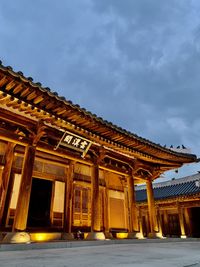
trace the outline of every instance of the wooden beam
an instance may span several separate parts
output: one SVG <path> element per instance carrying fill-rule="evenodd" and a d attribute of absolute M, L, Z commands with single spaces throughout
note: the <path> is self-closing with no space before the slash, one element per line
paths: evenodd
<path fill-rule="evenodd" d="M 2 105 L 6 104 L 10 101 L 11 97 L 10 95 L 6 95 L 6 96 L 0 99 L 0 104 Z"/>
<path fill-rule="evenodd" d="M 35 125 L 36 122 L 28 118 L 17 114 L 13 114 L 13 112 L 11 112 L 8 110 L 6 110 L 0 107 L 0 119 L 4 120 L 13 124 L 19 125 L 23 126 L 27 128 L 27 127 L 31 127 Z"/>
<path fill-rule="evenodd" d="M 11 80 L 6 86 L 6 88 L 5 86 L 6 91 L 10 91 L 16 84 L 17 83 L 13 80 Z"/>
<path fill-rule="evenodd" d="M 111 172 L 117 174 L 122 175 L 126 177 L 130 175 L 129 174 L 124 172 L 120 171 L 107 167 L 106 167 L 102 165 L 100 165 L 99 168 L 103 170 Z"/>
<path fill-rule="evenodd" d="M 0 139 L 8 142 L 13 142 L 13 143 L 25 146 L 30 142 L 27 138 L 23 138 L 23 137 L 13 133 L 11 133 L 8 131 L 4 129 L 0 128 Z"/>
<path fill-rule="evenodd" d="M 26 99 L 29 101 L 35 98 L 37 95 L 35 91 L 32 91 L 31 93 L 27 95 Z"/>
<path fill-rule="evenodd" d="M 65 110 L 66 112 L 66 107 L 64 106 L 59 106 L 52 110 L 54 113 L 59 113 L 57 112 L 61 111 Z"/>
<path fill-rule="evenodd" d="M 55 104 L 52 100 L 50 103 L 46 105 L 45 109 L 48 110 L 52 108 Z"/>
<path fill-rule="evenodd" d="M 14 89 L 13 92 L 14 94 L 18 94 L 23 88 L 23 85 L 22 84 L 18 84 Z"/>
<path fill-rule="evenodd" d="M 6 97 L 7 95 L 5 92 L 1 91 L 0 92 L 0 99 L 2 99 Z"/>
<path fill-rule="evenodd" d="M 35 105 L 36 104 L 37 104 L 41 102 L 44 98 L 44 96 L 42 95 L 37 96 L 33 101 Z"/>
<path fill-rule="evenodd" d="M 26 110 L 25 109 L 25 114 L 29 114 L 32 113 L 35 108 L 34 106 L 30 105 L 29 104 Z"/>
<path fill-rule="evenodd" d="M 22 102 L 21 100 L 16 100 L 18 101 L 14 104 L 12 106 L 13 109 L 18 109 L 19 111 L 20 106 L 21 108 Z"/>
<path fill-rule="evenodd" d="M 30 88 L 28 86 L 25 90 L 24 89 L 20 95 L 20 97 L 26 97 L 30 92 Z"/>
<path fill-rule="evenodd" d="M 6 76 L 4 76 L 0 81 L 0 87 L 5 85 L 7 82 L 8 81 Z"/>
<path fill-rule="evenodd" d="M 27 103 L 23 102 L 22 102 L 19 108 L 19 111 L 23 111 L 22 112 L 26 110 L 27 109 L 29 105 Z"/>
<path fill-rule="evenodd" d="M 17 105 L 19 100 L 15 98 L 10 97 L 12 98 L 10 100 L 7 104 L 6 102 L 7 107 L 12 107 L 16 105 L 16 103 Z"/>

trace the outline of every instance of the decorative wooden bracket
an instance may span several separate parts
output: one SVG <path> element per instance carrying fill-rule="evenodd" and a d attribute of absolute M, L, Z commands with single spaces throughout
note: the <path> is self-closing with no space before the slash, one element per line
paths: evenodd
<path fill-rule="evenodd" d="M 132 174 L 137 177 L 143 180 L 146 180 L 152 177 L 153 173 L 153 171 L 152 167 L 148 166 L 144 163 L 136 159 L 133 164 L 133 166 L 131 166 L 132 170 Z"/>
<path fill-rule="evenodd" d="M 45 136 L 46 134 L 46 129 L 47 127 L 45 126 L 43 121 L 41 120 L 39 120 L 36 127 L 36 131 L 34 133 L 32 130 L 30 135 L 32 139 L 32 145 L 35 146 L 36 146 L 39 141 L 40 141 L 41 137 Z"/>
<path fill-rule="evenodd" d="M 127 177 L 123 176 L 122 176 L 118 179 L 120 179 L 120 182 L 124 188 L 125 187 L 127 186 Z"/>
<path fill-rule="evenodd" d="M 104 148 L 102 147 L 101 146 L 98 152 L 92 151 L 93 156 L 93 160 L 96 165 L 98 165 L 102 163 L 103 163 L 103 161 L 106 155 L 106 152 Z"/>
<path fill-rule="evenodd" d="M 157 178 L 162 174 L 162 169 L 161 171 L 160 167 L 156 167 L 153 169 L 152 176 L 152 180 L 156 179 Z"/>

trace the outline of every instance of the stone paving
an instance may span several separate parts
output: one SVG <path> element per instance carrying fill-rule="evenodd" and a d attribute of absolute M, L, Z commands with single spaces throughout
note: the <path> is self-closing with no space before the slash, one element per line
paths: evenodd
<path fill-rule="evenodd" d="M 148 266 L 161 267 L 169 267 L 173 266 L 182 267 L 200 267 L 200 241 L 174 242 L 143 242 L 114 244 L 93 246 L 84 246 L 67 248 L 38 249 L 15 251 L 0 251 L 0 267 L 15 267 L 13 266 L 22 267 L 65 267 L 63 266 L 70 267 L 100 267 L 104 266 L 109 267 L 124 267 L 133 266 L 144 267 Z"/>

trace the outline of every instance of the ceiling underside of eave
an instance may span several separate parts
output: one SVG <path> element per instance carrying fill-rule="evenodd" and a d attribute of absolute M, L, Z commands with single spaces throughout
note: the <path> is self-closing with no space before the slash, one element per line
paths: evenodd
<path fill-rule="evenodd" d="M 143 162 L 153 163 L 161 166 L 161 170 L 165 171 L 174 168 L 178 168 L 181 164 L 153 157 L 148 155 L 144 153 L 139 152 L 133 149 L 131 149 L 117 145 L 113 142 L 108 141 L 110 140 L 105 140 L 99 139 L 99 137 L 94 135 L 90 133 L 85 134 L 82 130 L 81 135 L 84 137 L 89 139 L 98 145 L 104 146 L 106 151 L 113 153 L 119 153 L 120 157 L 125 158 L 123 159 L 128 158 L 129 161 L 133 161 L 134 157 L 135 158 L 145 161 Z M 15 108 L 15 115 L 9 116 L 10 111 L 11 110 L 6 108 L 5 104 L 4 106 L 6 110 L 0 108 L 0 119 L 6 120 L 8 122 L 12 124 L 15 124 L 24 127 L 30 127 L 30 129 L 33 129 L 33 125 L 30 121 L 30 117 L 36 122 L 38 118 L 37 115 L 30 114 L 27 119 L 27 113 L 25 121 L 23 116 L 23 122 L 17 115 L 17 111 Z M 72 127 L 72 125 L 62 123 L 58 120 L 59 121 L 56 121 L 51 124 L 48 123 L 49 127 L 48 127 L 47 131 L 50 135 L 50 137 L 53 137 L 57 139 L 57 143 L 59 141 L 62 135 L 59 136 L 55 131 L 56 129 L 52 132 L 53 128 L 50 127 L 54 126 L 53 127 L 65 129 L 75 133 L 76 134 L 80 134 L 79 129 L 77 131 L 76 127 Z M 21 116 L 22 115 L 20 111 L 20 118 Z M 1 104 L 1 100 L 0 98 L 0 102 Z M 67 127 L 70 126 L 70 128 Z"/>
<path fill-rule="evenodd" d="M 96 136 L 100 137 L 100 140 L 104 140 L 109 143 L 109 145 L 113 143 L 113 147 L 117 148 L 120 151 L 133 156 L 132 148 L 136 154 L 143 154 L 145 159 L 149 161 L 158 161 L 158 159 L 179 164 L 193 162 L 195 161 L 195 156 L 176 153 L 161 147 L 147 140 L 126 132 L 122 129 L 115 126 L 99 118 L 76 105 L 71 104 L 71 102 L 58 97 L 46 89 L 42 89 L 39 85 L 32 86 L 30 82 L 26 79 L 22 80 L 19 76 L 14 77 L 10 74 L 4 71 L 5 72 L 0 72 L 0 87 L 2 91 L 0 98 L 0 103 L 4 103 L 9 107 L 22 111 L 33 116 L 44 118 L 43 114 L 48 113 L 55 117 L 73 124 L 82 129 L 86 130 Z M 123 150 L 125 146 L 128 150 Z"/>

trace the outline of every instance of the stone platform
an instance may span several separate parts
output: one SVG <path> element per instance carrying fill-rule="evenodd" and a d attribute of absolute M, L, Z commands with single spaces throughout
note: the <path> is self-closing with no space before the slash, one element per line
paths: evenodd
<path fill-rule="evenodd" d="M 92 241 L 54 242 L 29 244 L 25 245 L 21 244 L 11 245 L 0 245 L 0 266 L 5 267 L 17 267 L 21 266 L 32 267 L 45 266 L 52 267 L 56 266 L 61 267 L 75 267 L 79 266 L 84 267 L 92 266 L 99 267 L 126 267 L 130 266 L 145 267 L 149 266 L 160 267 L 167 267 L 171 266 L 182 267 L 200 267 L 200 255 L 199 251 L 200 247 L 200 239 L 178 239 L 148 240 L 120 240 Z"/>

